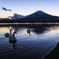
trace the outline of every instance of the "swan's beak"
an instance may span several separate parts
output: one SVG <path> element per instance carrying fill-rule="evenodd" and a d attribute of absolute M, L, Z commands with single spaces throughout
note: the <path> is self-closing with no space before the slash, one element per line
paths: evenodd
<path fill-rule="evenodd" d="M 16 30 L 14 33 L 17 34 Z"/>

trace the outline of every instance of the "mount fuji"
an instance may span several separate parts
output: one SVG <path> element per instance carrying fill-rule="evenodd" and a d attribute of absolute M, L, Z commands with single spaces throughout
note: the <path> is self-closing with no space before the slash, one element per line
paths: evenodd
<path fill-rule="evenodd" d="M 24 22 L 29 21 L 33 21 L 31 22 L 35 21 L 39 22 L 37 21 L 48 22 L 46 21 L 50 22 L 48 21 L 52 22 L 51 21 L 55 22 L 59 22 L 59 17 L 58 16 L 54 16 L 49 14 L 42 11 L 37 11 L 31 14 L 26 16 L 20 15 L 15 13 L 14 16 L 10 16 L 6 19 L 2 19 L 4 20 L 2 21 L 1 19 L 1 23 L 2 22 L 5 21 L 6 22 L 5 20 L 7 20 L 8 23 L 9 22 L 16 22 L 14 21 L 18 22 L 23 21 L 21 22 L 26 21 Z M 10 19 L 11 17 L 11 21 Z"/>
<path fill-rule="evenodd" d="M 55 16 L 53 16 L 42 11 L 37 11 L 23 18 L 25 19 L 28 20 L 26 19 L 31 20 L 57 20 L 55 19 L 59 20 L 59 17 Z"/>

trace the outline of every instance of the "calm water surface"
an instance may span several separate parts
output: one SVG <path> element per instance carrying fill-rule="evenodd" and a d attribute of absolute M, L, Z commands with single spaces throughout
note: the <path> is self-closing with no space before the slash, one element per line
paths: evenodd
<path fill-rule="evenodd" d="M 57 24 L 58 25 L 54 24 L 41 24 L 37 25 L 39 24 L 34 25 L 36 24 L 32 24 L 26 25 L 28 24 L 24 25 L 21 25 L 23 24 L 19 25 L 15 24 L 17 25 L 0 25 L 0 58 L 3 59 L 3 58 L 10 59 L 17 59 L 15 58 L 20 59 L 44 59 L 44 56 L 47 54 L 55 47 L 59 40 L 59 25 Z M 12 34 L 15 30 L 17 33 L 16 35 L 15 33 L 15 36 L 17 40 L 17 42 L 15 44 L 15 49 L 13 46 L 13 42 L 11 43 L 9 43 L 9 38 L 5 37 L 4 34 L 8 32 L 9 34 L 10 32 L 11 27 L 13 29 Z M 27 31 L 30 27 L 30 33 L 27 33 Z"/>

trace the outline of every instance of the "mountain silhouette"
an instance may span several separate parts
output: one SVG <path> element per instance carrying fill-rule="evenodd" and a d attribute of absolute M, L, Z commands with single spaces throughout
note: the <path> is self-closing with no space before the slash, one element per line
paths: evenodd
<path fill-rule="evenodd" d="M 25 19 L 36 20 L 36 19 L 39 20 L 57 20 L 55 19 L 59 20 L 59 17 L 55 16 L 53 16 L 42 11 L 37 11 L 23 18 Z"/>
<path fill-rule="evenodd" d="M 24 18 L 25 16 L 14 13 L 14 15 L 13 16 L 9 16 L 12 20 Z"/>
<path fill-rule="evenodd" d="M 0 20 L 0 22 L 3 22 L 1 23 L 5 22 L 9 23 L 18 22 L 59 22 L 59 17 L 58 16 L 54 16 L 49 14 L 42 11 L 39 11 L 39 10 L 31 14 L 26 16 L 20 15 L 15 13 L 14 16 L 8 16 L 12 19 L 10 20 L 11 19 L 6 19 Z M 7 21 L 6 22 L 6 20 L 7 20 Z"/>

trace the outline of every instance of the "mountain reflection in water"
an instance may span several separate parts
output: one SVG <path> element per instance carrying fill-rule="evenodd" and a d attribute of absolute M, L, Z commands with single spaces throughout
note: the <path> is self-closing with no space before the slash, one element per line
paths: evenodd
<path fill-rule="evenodd" d="M 37 25 L 32 24 L 28 24 L 22 25 L 24 24 L 20 25 L 22 24 L 18 25 L 3 25 L 5 26 L 1 25 L 0 28 L 0 58 L 3 59 L 4 58 L 9 59 L 13 59 L 17 58 L 18 59 L 42 59 L 45 55 L 51 51 L 51 49 L 53 49 L 56 45 L 59 40 L 59 35 L 58 37 L 59 33 L 59 25 L 57 24 L 58 25 L 54 24 L 35 24 Z M 7 38 L 3 35 L 8 32 L 9 34 L 10 32 L 10 28 L 12 28 L 13 29 L 12 34 L 15 30 L 17 33 L 15 36 L 17 40 L 17 42 L 15 44 L 11 43 L 9 43 L 9 38 Z M 30 32 L 30 33 L 26 31 L 29 30 Z M 17 49 L 14 49 L 15 46 Z M 29 29 L 30 27 L 30 31 Z"/>

